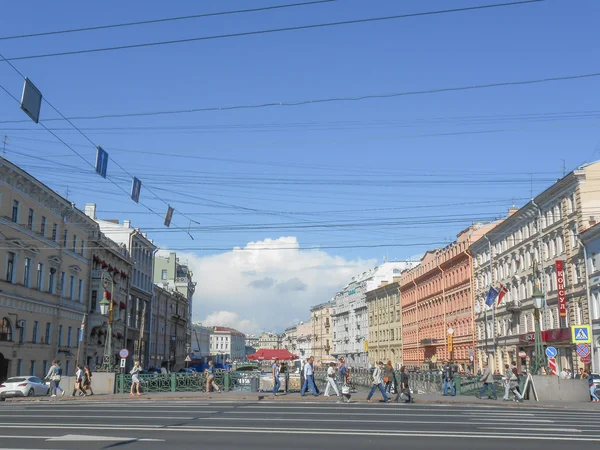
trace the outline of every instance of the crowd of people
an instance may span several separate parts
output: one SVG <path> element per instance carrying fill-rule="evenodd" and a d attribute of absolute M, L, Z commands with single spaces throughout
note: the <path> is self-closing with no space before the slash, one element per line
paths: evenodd
<path fill-rule="evenodd" d="M 89 366 L 76 365 L 75 382 L 72 396 L 76 396 L 77 392 L 80 396 L 94 395 L 92 387 L 92 373 Z M 56 397 L 60 391 L 61 396 L 65 396 L 65 390 L 60 385 L 62 378 L 62 368 L 59 361 L 53 361 L 46 375 L 45 380 L 50 382 L 49 395 L 52 397 Z"/>
<path fill-rule="evenodd" d="M 389 395 L 393 391 L 396 395 L 396 402 L 400 399 L 408 403 L 412 401 L 408 380 L 408 372 L 403 366 L 397 375 L 390 360 L 385 364 L 380 360 L 370 375 L 372 387 L 367 399 L 369 403 L 377 389 L 381 392 L 384 402 L 388 403 L 392 401 Z M 351 375 L 342 356 L 337 362 L 331 362 L 327 365 L 324 397 L 330 397 L 334 392 L 339 402 L 351 400 Z M 309 357 L 301 368 L 301 396 L 305 397 L 309 391 L 315 397 L 320 396 L 320 390 L 315 378 L 314 357 Z M 279 376 L 282 370 L 282 365 L 279 360 L 275 359 L 272 365 L 273 389 L 273 395 L 278 396 L 281 386 Z"/>

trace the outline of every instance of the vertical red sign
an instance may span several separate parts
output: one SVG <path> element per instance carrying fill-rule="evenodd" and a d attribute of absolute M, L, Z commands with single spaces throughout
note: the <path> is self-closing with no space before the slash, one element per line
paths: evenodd
<path fill-rule="evenodd" d="M 567 309 L 565 287 L 564 264 L 563 260 L 557 260 L 556 263 L 557 287 L 558 289 L 558 300 L 559 316 L 562 318 L 567 316 Z"/>

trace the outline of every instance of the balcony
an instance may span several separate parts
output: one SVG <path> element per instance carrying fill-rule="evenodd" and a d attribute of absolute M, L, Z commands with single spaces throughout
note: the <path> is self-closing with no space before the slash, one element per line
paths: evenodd
<path fill-rule="evenodd" d="M 511 301 L 507 301 L 505 304 L 506 310 L 508 311 L 517 312 L 521 310 L 521 302 L 518 300 L 513 300 Z"/>
<path fill-rule="evenodd" d="M 436 344 L 436 340 L 434 339 L 423 339 L 420 341 L 420 345 L 423 346 L 435 346 Z"/>

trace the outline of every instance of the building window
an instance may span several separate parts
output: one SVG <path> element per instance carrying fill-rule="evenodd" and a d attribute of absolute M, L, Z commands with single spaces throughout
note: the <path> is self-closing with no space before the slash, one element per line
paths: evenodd
<path fill-rule="evenodd" d="M 75 234 L 73 237 L 73 252 L 76 252 L 77 248 L 77 237 Z"/>
<path fill-rule="evenodd" d="M 37 280 L 37 289 L 41 291 L 43 290 L 43 282 L 44 268 L 44 264 L 40 263 L 38 263 Z"/>
<path fill-rule="evenodd" d="M 90 312 L 92 312 L 92 313 L 96 311 L 97 303 L 97 296 L 98 292 L 95 290 L 94 289 L 91 293 Z"/>
<path fill-rule="evenodd" d="M 71 366 L 71 361 L 67 360 L 66 363 L 66 372 L 64 373 L 69 374 L 71 373 L 71 369 L 70 364 Z"/>
<path fill-rule="evenodd" d="M 36 361 L 32 360 L 31 362 L 30 360 L 30 376 L 35 376 L 36 374 Z"/>
<path fill-rule="evenodd" d="M 54 268 L 50 268 L 49 273 L 49 278 L 48 291 L 53 294 L 55 293 L 56 287 L 56 269 Z"/>
<path fill-rule="evenodd" d="M 62 346 L 62 339 L 63 325 L 59 325 L 58 340 L 58 345 L 59 347 Z"/>
<path fill-rule="evenodd" d="M 79 280 L 78 289 L 78 301 L 81 302 L 83 301 L 84 281 L 83 278 Z"/>
<path fill-rule="evenodd" d="M 52 234 L 51 239 L 56 242 L 57 240 L 58 229 L 58 225 L 55 223 L 54 222 L 52 230 Z"/>
<path fill-rule="evenodd" d="M 64 296 L 65 294 L 65 286 L 66 276 L 65 272 L 61 272 L 60 279 L 60 290 L 61 296 Z"/>
<path fill-rule="evenodd" d="M 47 344 L 50 344 L 51 334 L 51 323 L 47 323 L 46 327 L 45 336 L 45 341 L 43 341 Z"/>
<path fill-rule="evenodd" d="M 167 269 L 163 269 L 161 272 L 161 280 L 167 280 Z"/>
<path fill-rule="evenodd" d="M 68 327 L 67 342 L 67 347 L 71 347 L 72 345 L 72 327 Z"/>
<path fill-rule="evenodd" d="M 22 324 L 23 325 L 20 329 L 19 327 L 19 344 L 23 344 L 25 341 L 25 334 L 26 326 L 25 328 L 26 323 L 23 319 Z"/>
<path fill-rule="evenodd" d="M 29 288 L 30 286 L 30 279 L 31 263 L 31 259 L 26 257 L 24 261 L 24 270 L 23 283 L 25 287 Z"/>
<path fill-rule="evenodd" d="M 63 240 L 63 247 L 66 248 L 67 248 L 68 236 L 68 232 L 69 231 L 65 230 Z"/>
<path fill-rule="evenodd" d="M 38 337 L 38 331 L 39 325 L 38 321 L 34 321 L 33 332 L 32 337 L 32 341 L 34 344 L 37 343 Z"/>
<path fill-rule="evenodd" d="M 84 253 L 85 243 L 86 242 L 82 240 L 80 246 L 81 244 L 80 253 L 82 256 Z"/>
<path fill-rule="evenodd" d="M 46 227 L 46 217 L 42 216 L 41 220 L 40 229 L 40 234 L 45 237 Z"/>
<path fill-rule="evenodd" d="M 33 230 L 34 220 L 34 210 L 30 208 L 29 210 L 27 226 L 30 230 Z"/>
<path fill-rule="evenodd" d="M 12 214 L 11 219 L 13 223 L 18 223 L 19 219 L 19 201 L 15 200 L 13 202 Z"/>
<path fill-rule="evenodd" d="M 42 373 L 43 375 L 47 374 L 48 370 L 48 360 L 43 360 L 43 369 Z"/>
<path fill-rule="evenodd" d="M 14 281 L 15 270 L 14 269 L 16 261 L 16 254 L 13 252 L 8 252 L 7 258 L 6 271 L 6 279 L 9 283 L 13 283 Z"/>
<path fill-rule="evenodd" d="M 5 316 L 0 323 L 0 341 L 12 341 L 12 328 L 9 320 L 8 320 Z"/>
<path fill-rule="evenodd" d="M 72 301 L 74 299 L 75 291 L 75 276 L 70 276 L 70 284 L 69 297 Z"/>

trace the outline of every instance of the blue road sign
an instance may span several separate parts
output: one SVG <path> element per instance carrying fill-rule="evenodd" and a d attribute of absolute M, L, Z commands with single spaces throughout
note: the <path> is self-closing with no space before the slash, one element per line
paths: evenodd
<path fill-rule="evenodd" d="M 106 178 L 107 174 L 107 166 L 109 157 L 107 152 L 99 146 L 97 148 L 97 153 L 95 170 L 98 174 L 104 178 Z"/>
<path fill-rule="evenodd" d="M 547 347 L 545 352 L 547 357 L 550 358 L 552 358 L 556 357 L 557 353 L 557 351 L 555 347 L 549 346 L 551 347 Z"/>
<path fill-rule="evenodd" d="M 131 198 L 137 203 L 139 203 L 140 194 L 142 182 L 136 177 L 133 178 L 131 193 Z"/>

